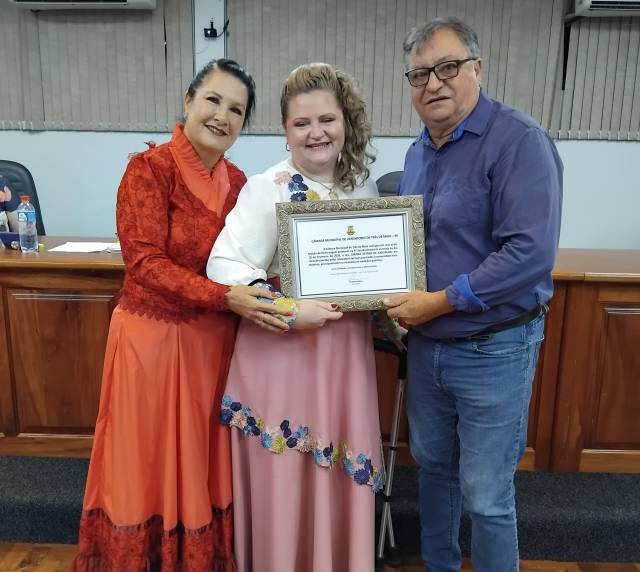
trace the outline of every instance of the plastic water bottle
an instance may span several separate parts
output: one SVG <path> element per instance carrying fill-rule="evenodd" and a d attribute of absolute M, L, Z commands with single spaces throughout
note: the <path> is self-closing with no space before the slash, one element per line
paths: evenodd
<path fill-rule="evenodd" d="M 21 252 L 37 252 L 38 248 L 38 240 L 36 224 L 36 213 L 35 208 L 31 205 L 29 195 L 20 195 L 21 203 L 16 210 L 18 218 L 19 228 L 18 227 Z"/>

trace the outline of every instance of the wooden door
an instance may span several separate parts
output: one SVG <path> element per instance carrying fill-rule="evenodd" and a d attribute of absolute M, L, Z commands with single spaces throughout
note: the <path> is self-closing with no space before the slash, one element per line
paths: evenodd
<path fill-rule="evenodd" d="M 640 472 L 640 286 L 636 284 L 602 284 L 585 282 L 571 285 L 568 291 L 564 334 L 554 421 L 551 469 L 566 471 Z"/>
<path fill-rule="evenodd" d="M 8 381 L 0 376 L 0 388 L 3 404 L 0 408 L 0 419 L 4 436 L 0 441 L 0 454 L 38 455 L 89 456 L 98 408 L 104 353 L 111 315 L 116 302 L 117 290 L 20 289 L 7 287 L 4 292 L 4 336 L 0 335 L 0 344 L 5 346 L 6 352 L 0 360 L 8 363 Z M 10 397 L 9 406 L 5 405 L 5 394 Z"/>

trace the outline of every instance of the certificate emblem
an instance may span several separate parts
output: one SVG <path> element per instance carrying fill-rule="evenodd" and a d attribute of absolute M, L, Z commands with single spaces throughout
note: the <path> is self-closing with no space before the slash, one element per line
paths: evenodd
<path fill-rule="evenodd" d="M 347 235 L 351 236 L 355 234 L 354 226 L 350 225 L 347 227 Z"/>

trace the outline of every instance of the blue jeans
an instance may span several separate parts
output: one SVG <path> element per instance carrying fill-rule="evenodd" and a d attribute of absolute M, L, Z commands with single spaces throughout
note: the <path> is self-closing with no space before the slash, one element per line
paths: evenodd
<path fill-rule="evenodd" d="M 528 323 L 480 339 L 448 342 L 430 339 L 413 332 L 409 335 L 407 407 L 411 453 L 419 465 L 419 484 L 422 556 L 430 572 L 458 572 L 462 564 L 458 538 L 462 504 L 470 514 L 472 523 L 472 560 L 475 572 L 518 572 L 518 547 L 513 476 L 525 449 L 529 403 L 533 378 L 544 328 L 544 315 Z"/>

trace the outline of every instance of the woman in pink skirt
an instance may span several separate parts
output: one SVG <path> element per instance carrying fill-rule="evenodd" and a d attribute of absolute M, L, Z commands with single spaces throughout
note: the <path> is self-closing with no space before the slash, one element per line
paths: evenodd
<path fill-rule="evenodd" d="M 314 300 L 295 301 L 295 321 L 288 324 L 267 314 L 241 322 L 220 415 L 221 422 L 232 427 L 235 551 L 240 572 L 368 572 L 374 570 L 374 493 L 382 487 L 379 425 L 375 368 L 369 315 L 365 312 L 340 313 L 330 304 Z M 368 177 L 370 128 L 363 101 L 349 76 L 327 64 L 308 64 L 295 69 L 286 80 L 281 97 L 282 120 L 291 157 L 249 179 L 214 246 L 207 268 L 209 278 L 229 284 L 261 283 L 264 287 L 277 288 L 278 266 L 275 202 L 377 197 L 377 187 Z"/>

